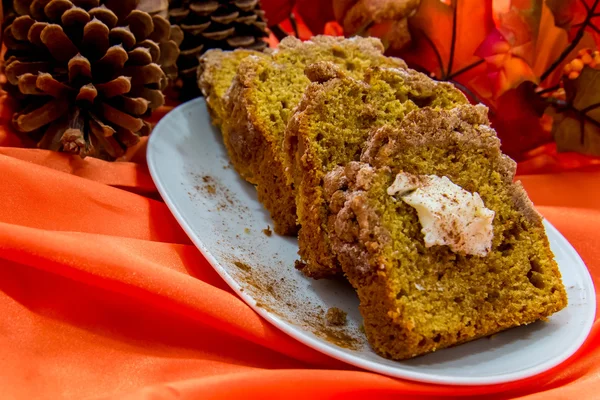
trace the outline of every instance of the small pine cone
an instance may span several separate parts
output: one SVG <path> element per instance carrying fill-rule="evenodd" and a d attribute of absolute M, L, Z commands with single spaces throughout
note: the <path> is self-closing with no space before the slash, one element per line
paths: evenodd
<path fill-rule="evenodd" d="M 209 49 L 233 50 L 240 48 L 262 51 L 266 48 L 267 44 L 264 39 L 268 37 L 267 24 L 264 13 L 258 0 L 171 0 L 169 14 L 170 22 L 180 26 L 184 33 L 184 39 L 181 45 L 181 52 L 177 62 L 180 78 L 177 85 L 181 92 L 181 97 L 188 98 L 199 96 L 200 92 L 197 86 L 196 77 L 199 56 Z"/>
<path fill-rule="evenodd" d="M 17 131 L 41 138 L 37 147 L 48 149 L 113 160 L 123 155 L 126 149 L 137 143 L 140 137 L 149 134 L 152 126 L 142 119 L 164 103 L 162 91 L 168 84 L 167 71 L 175 66 L 179 52 L 178 45 L 183 37 L 181 30 L 172 28 L 166 19 L 136 9 L 139 0 L 15 0 L 13 4 L 16 15 L 6 26 L 2 37 L 6 48 L 4 71 L 7 79 L 6 90 L 21 100 L 22 108 L 13 115 L 13 125 Z"/>
<path fill-rule="evenodd" d="M 422 0 L 333 0 L 332 4 L 335 18 L 342 26 L 346 36 L 362 35 L 379 37 L 390 50 L 399 50 L 409 43 L 411 38 L 407 20 L 416 13 Z"/>

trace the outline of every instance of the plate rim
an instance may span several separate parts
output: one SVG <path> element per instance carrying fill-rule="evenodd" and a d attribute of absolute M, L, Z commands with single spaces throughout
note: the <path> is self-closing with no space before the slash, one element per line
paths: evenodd
<path fill-rule="evenodd" d="M 521 371 L 500 374 L 489 377 L 459 377 L 403 370 L 347 354 L 334 344 L 327 344 L 314 338 L 310 337 L 311 333 L 289 323 L 263 308 L 257 306 L 255 300 L 240 288 L 242 287 L 229 275 L 199 238 L 175 205 L 174 201 L 160 180 L 153 150 L 161 127 L 168 124 L 168 120 L 178 113 L 182 114 L 189 108 L 206 104 L 205 99 L 200 97 L 180 104 L 165 114 L 155 126 L 149 137 L 146 152 L 148 169 L 159 194 L 178 223 L 193 243 L 207 260 L 211 266 L 236 294 L 253 310 L 272 325 L 294 339 L 311 348 L 333 358 L 368 372 L 374 372 L 386 376 L 420 382 L 456 386 L 501 385 L 533 377 L 560 365 L 576 353 L 586 341 L 593 325 L 597 311 L 596 306 L 596 296 L 593 280 L 585 263 L 579 254 L 568 240 L 544 217 L 543 222 L 545 227 L 558 237 L 583 267 L 581 273 L 588 286 L 591 285 L 592 290 L 586 290 L 591 296 L 588 300 L 593 308 L 593 317 L 585 322 L 576 341 L 572 341 L 565 351 L 553 358 L 535 366 L 527 369 L 525 373 Z"/>

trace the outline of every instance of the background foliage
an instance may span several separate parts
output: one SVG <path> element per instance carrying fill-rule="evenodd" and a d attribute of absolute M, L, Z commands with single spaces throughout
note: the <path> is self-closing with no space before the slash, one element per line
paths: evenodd
<path fill-rule="evenodd" d="M 372 35 L 380 37 L 387 47 L 387 54 L 404 58 L 411 67 L 423 71 L 436 79 L 452 81 L 466 93 L 473 102 L 482 102 L 490 108 L 490 118 L 502 141 L 504 151 L 517 160 L 524 160 L 539 153 L 541 148 L 547 153 L 577 152 L 580 162 L 591 162 L 584 155 L 600 156 L 600 56 L 596 50 L 600 39 L 600 0 L 369 0 L 326 0 L 317 2 L 310 0 L 275 0 L 263 2 L 270 25 L 281 33 L 298 35 L 302 40 L 319 33 L 338 35 Z M 404 19 L 409 40 L 400 47 L 392 43 Z M 358 17 L 361 23 L 360 28 L 349 31 Z"/>

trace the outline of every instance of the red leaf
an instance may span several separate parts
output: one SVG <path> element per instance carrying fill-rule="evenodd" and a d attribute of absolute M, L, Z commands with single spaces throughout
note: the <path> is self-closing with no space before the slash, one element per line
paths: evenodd
<path fill-rule="evenodd" d="M 332 3 L 331 1 L 318 2 L 313 0 L 270 0 L 262 3 L 269 26 L 277 25 L 285 22 L 289 19 L 290 14 L 294 13 L 295 17 L 302 21 L 298 21 L 298 27 L 306 31 L 310 31 L 309 34 L 301 34 L 302 39 L 308 39 L 312 35 L 323 34 L 326 23 L 335 20 Z M 287 31 L 292 32 L 285 27 L 281 28 Z"/>
<path fill-rule="evenodd" d="M 299 0 L 297 0 L 295 12 L 297 12 L 301 17 L 303 21 L 311 32 L 315 35 L 323 33 L 326 23 L 335 20 L 333 9 L 332 1 Z"/>
<path fill-rule="evenodd" d="M 269 26 L 273 26 L 278 24 L 289 18 L 289 17 L 296 2 L 295 0 L 268 0 L 261 3 L 262 8 L 265 12 L 265 16 L 267 20 Z"/>
<path fill-rule="evenodd" d="M 585 30 L 594 36 L 596 43 L 600 42 L 600 15 L 596 15 L 600 9 L 600 1 L 596 0 L 547 0 L 546 3 L 554 15 L 556 26 L 565 29 L 569 35 L 569 40 L 573 40 L 582 25 L 585 25 Z"/>
<path fill-rule="evenodd" d="M 534 84 L 530 82 L 524 82 L 517 87 L 506 92 L 497 99 L 496 106 L 490 115 L 490 119 L 502 143 L 502 150 L 517 161 L 524 158 L 524 153 L 552 140 L 549 128 L 545 126 L 540 116 L 544 105 L 540 103 L 539 97 L 534 93 Z"/>
<path fill-rule="evenodd" d="M 542 14 L 543 0 L 512 0 L 509 9 L 498 13 L 497 18 L 498 19 L 497 26 L 500 31 L 509 44 L 513 47 L 518 47 L 532 43 L 535 44 L 537 38 Z M 530 63 L 533 58 L 533 50 L 527 54 L 519 54 Z M 531 46 L 532 50 L 534 46 Z"/>
<path fill-rule="evenodd" d="M 301 40 L 308 40 L 314 35 L 307 26 L 298 12 L 294 8 L 293 13 L 295 17 L 299 38 Z M 284 21 L 280 23 L 280 27 L 286 32 L 290 35 L 295 35 L 295 34 L 290 18 L 289 18 Z"/>
<path fill-rule="evenodd" d="M 537 82 L 537 77 L 534 73 L 529 63 L 526 59 L 532 57 L 534 45 L 531 40 L 520 45 L 516 45 L 507 40 L 503 34 L 498 29 L 494 29 L 477 50 L 475 54 L 480 57 L 484 58 L 486 62 L 487 72 L 485 76 L 488 81 L 489 93 L 482 94 L 480 86 L 487 83 L 482 82 L 483 76 L 478 77 L 469 84 L 484 97 L 491 97 L 495 98 L 501 95 L 506 91 L 516 87 L 524 81 L 528 81 Z"/>

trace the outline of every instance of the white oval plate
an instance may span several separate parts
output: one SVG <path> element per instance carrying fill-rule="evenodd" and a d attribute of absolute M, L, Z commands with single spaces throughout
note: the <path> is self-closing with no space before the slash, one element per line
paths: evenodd
<path fill-rule="evenodd" d="M 567 359 L 581 346 L 590 331 L 595 315 L 595 293 L 589 272 L 576 251 L 553 226 L 545 222 L 552 249 L 558 262 L 568 294 L 569 306 L 548 320 L 506 331 L 499 334 L 409 360 L 398 362 L 383 358 L 372 352 L 361 330 L 362 319 L 358 310 L 358 298 L 347 283 L 323 280 L 317 281 L 303 277 L 294 267 L 298 249 L 296 239 L 263 232 L 272 223 L 268 214 L 257 200 L 255 189 L 239 177 L 229 163 L 219 131 L 211 125 L 204 99 L 200 98 L 179 106 L 164 117 L 156 126 L 149 140 L 147 158 L 150 171 L 160 194 L 187 234 L 227 284 L 256 312 L 284 332 L 308 346 L 337 359 L 365 369 L 394 377 L 425 382 L 460 385 L 497 384 L 526 378 L 552 368 Z M 348 313 L 348 324 L 342 328 L 329 327 L 323 315 L 331 307 L 337 307 Z"/>

